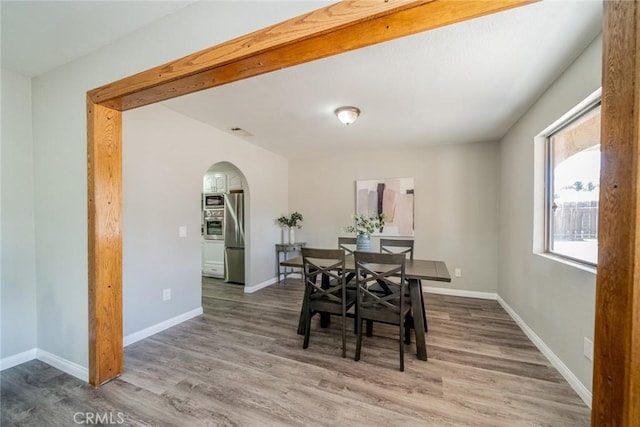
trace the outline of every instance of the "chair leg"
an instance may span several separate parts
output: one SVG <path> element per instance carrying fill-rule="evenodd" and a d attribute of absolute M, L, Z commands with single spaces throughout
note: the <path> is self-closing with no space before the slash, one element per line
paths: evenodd
<path fill-rule="evenodd" d="M 358 308 L 356 304 L 354 315 L 354 320 L 353 333 L 356 334 L 357 334 L 358 328 L 357 329 L 358 323 Z"/>
<path fill-rule="evenodd" d="M 346 316 L 343 312 L 342 321 L 342 357 L 345 358 L 346 356 Z"/>
<path fill-rule="evenodd" d="M 305 322 L 307 306 L 306 291 L 305 294 L 303 298 L 302 307 L 300 313 L 298 326 L 298 330 L 297 331 L 298 335 L 304 335 L 306 329 Z"/>
<path fill-rule="evenodd" d="M 358 318 L 357 319 L 357 333 L 356 346 L 356 350 L 354 360 L 359 362 L 361 353 L 362 333 L 362 319 Z"/>
<path fill-rule="evenodd" d="M 371 337 L 373 332 L 373 321 L 369 320 L 367 320 L 366 323 L 366 335 L 367 337 Z"/>
<path fill-rule="evenodd" d="M 311 321 L 311 315 L 310 311 L 311 311 L 308 307 L 305 313 L 305 334 L 304 338 L 303 349 L 307 349 L 309 344 L 310 333 Z"/>
<path fill-rule="evenodd" d="M 412 318 L 410 311 L 406 316 L 404 322 L 404 340 L 405 344 L 410 345 L 411 343 L 411 329 L 413 321 Z"/>
<path fill-rule="evenodd" d="M 400 364 L 400 371 L 404 373 L 404 344 L 403 340 L 404 326 L 404 322 L 400 320 L 399 329 L 399 342 Z"/>

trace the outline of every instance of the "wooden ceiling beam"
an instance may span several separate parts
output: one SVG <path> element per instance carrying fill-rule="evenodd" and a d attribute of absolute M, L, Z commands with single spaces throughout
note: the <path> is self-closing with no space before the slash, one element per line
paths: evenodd
<path fill-rule="evenodd" d="M 122 111 L 146 105 L 307 62 L 489 14 L 533 2 L 538 0 L 496 0 L 488 1 L 466 0 L 432 0 L 426 1 L 404 0 L 370 1 L 343 1 L 198 52 L 90 91 L 89 98 L 95 103 Z"/>

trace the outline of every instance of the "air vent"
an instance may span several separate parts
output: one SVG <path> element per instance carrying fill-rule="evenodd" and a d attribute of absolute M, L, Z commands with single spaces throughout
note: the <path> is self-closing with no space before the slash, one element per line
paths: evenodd
<path fill-rule="evenodd" d="M 253 134 L 239 127 L 233 127 L 228 130 L 231 132 L 231 133 L 238 136 L 247 137 L 253 136 Z"/>

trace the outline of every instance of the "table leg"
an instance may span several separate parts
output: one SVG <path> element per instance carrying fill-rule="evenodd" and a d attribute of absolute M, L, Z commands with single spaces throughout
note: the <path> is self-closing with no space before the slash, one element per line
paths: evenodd
<path fill-rule="evenodd" d="M 422 286 L 421 281 L 418 281 L 420 287 L 421 303 L 422 307 L 423 319 L 425 329 L 425 333 L 428 333 L 428 325 L 427 321 L 425 303 L 424 298 L 424 294 L 422 290 Z"/>
<path fill-rule="evenodd" d="M 330 314 L 329 313 L 321 312 L 320 315 L 320 324 L 322 328 L 326 328 L 330 326 L 331 318 Z M 327 289 L 330 285 L 330 279 L 328 275 L 324 274 L 322 274 L 321 282 L 323 289 Z"/>
<path fill-rule="evenodd" d="M 416 341 L 417 355 L 418 359 L 427 361 L 427 355 L 425 339 L 425 332 L 424 317 L 422 305 L 422 300 L 420 280 L 411 278 L 409 281 L 410 294 L 412 309 L 412 315 L 414 323 L 415 337 Z"/>
<path fill-rule="evenodd" d="M 277 278 L 277 282 L 280 283 L 280 257 L 279 252 L 276 248 L 276 266 Z"/>
<path fill-rule="evenodd" d="M 284 266 L 282 268 L 282 273 L 283 279 L 286 283 L 287 277 L 287 272 L 288 267 Z M 288 258 L 287 255 L 287 251 L 284 251 L 283 254 L 283 259 L 285 262 Z"/>

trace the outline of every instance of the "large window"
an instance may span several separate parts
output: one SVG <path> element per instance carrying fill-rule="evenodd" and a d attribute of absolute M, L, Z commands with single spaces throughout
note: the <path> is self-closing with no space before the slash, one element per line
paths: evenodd
<path fill-rule="evenodd" d="M 584 109 L 560 125 L 547 139 L 546 174 L 547 178 L 546 189 L 546 250 L 553 254 L 593 266 L 597 264 L 598 240 L 597 242 L 599 193 L 600 185 L 600 129 L 601 115 L 600 100 Z"/>

